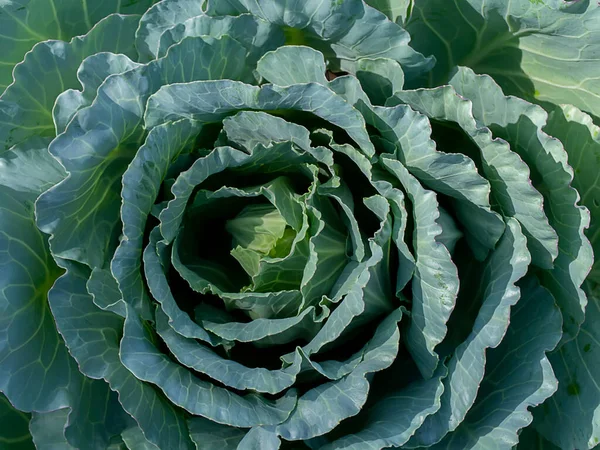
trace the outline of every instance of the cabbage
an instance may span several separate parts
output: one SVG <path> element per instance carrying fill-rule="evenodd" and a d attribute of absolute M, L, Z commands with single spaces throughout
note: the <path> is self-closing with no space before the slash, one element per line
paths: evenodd
<path fill-rule="evenodd" d="M 367 0 L 164 0 L 160 1 L 0 0 L 0 417 L 0 449 L 250 450 L 301 449 L 593 449 L 600 440 L 600 269 L 592 254 L 600 254 L 600 7 L 597 2 L 550 0 Z"/>

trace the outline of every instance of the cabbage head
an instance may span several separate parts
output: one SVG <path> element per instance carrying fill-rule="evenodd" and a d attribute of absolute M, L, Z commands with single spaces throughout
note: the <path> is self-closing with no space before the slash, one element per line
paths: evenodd
<path fill-rule="evenodd" d="M 0 450 L 85 450 L 371 450 L 387 448 L 450 450 L 580 450 L 598 447 L 600 436 L 600 267 L 592 252 L 600 249 L 600 5 L 592 0 L 108 0 L 0 0 Z"/>

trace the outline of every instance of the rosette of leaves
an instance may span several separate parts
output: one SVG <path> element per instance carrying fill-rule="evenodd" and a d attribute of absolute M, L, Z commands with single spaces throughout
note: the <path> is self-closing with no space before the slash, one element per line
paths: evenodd
<path fill-rule="evenodd" d="M 600 24 L 600 8 L 587 2 L 433 2 L 334 0 L 314 2 L 164 0 L 160 2 L 106 3 L 92 10 L 86 2 L 0 2 L 1 40 L 16 42 L 1 64 L 14 78 L 0 98 L 0 270 L 0 444 L 7 448 L 148 449 L 341 449 L 430 448 L 438 449 L 593 448 L 599 439 L 598 299 L 592 245 L 596 245 L 598 129 L 595 124 Z"/>

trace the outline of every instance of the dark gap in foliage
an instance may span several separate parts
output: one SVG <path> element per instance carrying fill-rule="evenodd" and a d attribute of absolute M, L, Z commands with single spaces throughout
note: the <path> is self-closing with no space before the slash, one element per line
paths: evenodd
<path fill-rule="evenodd" d="M 405 200 L 406 222 L 406 227 L 404 237 L 404 241 L 412 255 L 416 258 L 415 245 L 414 247 L 415 231 L 415 227 L 414 210 L 411 199 L 405 192 Z"/>
<path fill-rule="evenodd" d="M 211 322 L 218 323 L 234 322 L 245 323 L 251 322 L 250 318 L 245 311 L 233 308 L 227 308 L 222 299 L 216 295 L 210 294 L 204 294 L 201 298 L 201 308 L 194 311 L 194 317 L 197 323 L 201 323 L 202 318 Z M 219 312 L 216 314 L 212 314 L 211 316 L 203 317 L 201 315 L 202 311 L 206 312 L 212 309 Z"/>
<path fill-rule="evenodd" d="M 260 186 L 269 183 L 279 176 L 284 176 L 289 179 L 295 192 L 301 195 L 308 191 L 312 178 L 307 177 L 305 173 L 300 171 L 299 167 L 293 168 L 287 167 L 285 170 L 269 172 L 264 172 L 264 167 L 260 166 L 256 166 L 256 173 L 249 173 L 247 168 L 243 167 L 238 169 L 229 169 L 211 176 L 196 188 L 196 192 L 200 190 L 215 191 L 224 186 L 239 188 L 247 188 Z"/>
<path fill-rule="evenodd" d="M 298 339 L 285 344 L 258 348 L 252 343 L 236 342 L 235 345 L 229 352 L 230 359 L 234 360 L 250 368 L 264 368 L 270 370 L 277 370 L 282 368 L 281 356 L 295 351 L 296 347 L 306 345 L 306 341 Z"/>
<path fill-rule="evenodd" d="M 388 257 L 389 271 L 390 283 L 393 293 L 395 293 L 397 284 L 398 275 L 398 271 L 400 264 L 399 256 L 399 252 L 395 243 L 392 236 L 390 237 L 391 241 L 389 248 L 389 259 Z M 399 299 L 394 295 L 392 295 L 393 299 L 393 306 L 396 307 L 400 306 Z"/>
<path fill-rule="evenodd" d="M 355 326 L 352 330 L 343 332 L 343 339 L 339 339 L 327 345 L 320 351 L 312 356 L 311 359 L 316 362 L 333 361 L 343 362 L 347 360 L 357 353 L 362 351 L 365 346 L 373 337 L 383 317 L 380 315 L 366 323 L 362 323 L 361 326 Z"/>
<path fill-rule="evenodd" d="M 421 380 L 422 378 L 409 352 L 401 341 L 397 357 L 389 368 L 370 375 L 369 379 L 370 387 L 366 403 L 362 408 L 360 413 L 355 416 L 345 419 L 333 430 L 324 436 L 329 441 L 333 441 L 362 430 L 369 422 L 369 412 L 371 408 L 379 402 L 396 394 L 401 392 L 406 386 L 415 381 Z M 392 390 L 389 389 L 393 386 Z"/>
<path fill-rule="evenodd" d="M 194 309 L 201 301 L 202 294 L 200 294 L 192 290 L 187 281 L 183 279 L 175 269 L 171 266 L 167 272 L 167 281 L 172 295 L 178 305 L 179 309 L 187 313 L 192 317 Z"/>
<path fill-rule="evenodd" d="M 484 175 L 484 172 L 480 149 L 471 139 L 465 131 L 457 124 L 453 122 L 441 121 L 430 119 L 432 130 L 432 138 L 435 142 L 438 150 L 447 153 L 460 153 L 470 158 L 475 164 L 480 174 Z"/>
<path fill-rule="evenodd" d="M 380 227 L 381 223 L 377 216 L 368 208 L 364 205 L 364 199 L 377 194 L 377 192 L 371 183 L 354 162 L 347 156 L 336 151 L 335 156 L 335 162 L 339 167 L 339 175 L 342 180 L 346 180 L 353 198 L 354 208 L 354 214 L 360 229 L 365 236 L 372 237 Z"/>
<path fill-rule="evenodd" d="M 366 129 L 378 153 L 388 153 L 387 148 L 383 144 L 383 139 L 380 130 L 374 126 L 366 123 Z"/>
<path fill-rule="evenodd" d="M 458 270 L 459 278 L 461 282 L 455 308 L 452 313 L 447 324 L 448 332 L 445 338 L 436 350 L 441 357 L 450 356 L 458 346 L 468 337 L 471 332 L 483 301 L 486 287 L 483 283 L 483 275 L 485 267 L 485 262 L 480 262 L 476 260 L 465 240 L 461 239 L 456 246 L 453 260 Z"/>
<path fill-rule="evenodd" d="M 178 361 L 175 355 L 171 352 L 166 344 L 154 331 L 150 331 L 154 345 L 155 345 L 161 354 L 165 355 L 173 362 L 191 373 L 196 378 L 201 381 L 208 383 L 216 387 L 225 389 L 235 394 L 243 396 L 249 393 L 246 391 L 230 387 L 212 378 L 207 375 L 197 371 L 182 364 Z M 225 359 L 236 359 L 231 357 L 231 350 L 228 354 L 222 347 L 211 347 L 211 349 Z M 274 401 L 283 396 L 285 392 L 277 394 L 261 394 L 262 397 L 268 400 Z M 200 341 L 196 341 L 201 345 L 208 345 Z"/>
<path fill-rule="evenodd" d="M 334 141 L 339 144 L 349 144 L 354 146 L 358 146 L 347 133 L 344 129 L 314 114 L 305 111 L 283 110 L 279 110 L 277 111 L 267 111 L 273 115 L 278 116 L 292 123 L 303 126 L 310 131 L 313 131 L 319 129 L 326 129 L 332 132 Z"/>
<path fill-rule="evenodd" d="M 229 286 L 221 286 L 218 280 L 209 280 L 222 289 L 238 291 L 250 283 L 250 278 L 231 254 L 232 244 L 232 238 L 225 228 L 226 221 L 234 218 L 245 205 L 259 202 L 261 198 L 232 198 L 230 199 L 220 199 L 210 204 L 204 205 L 185 217 L 184 226 L 180 232 L 180 256 L 183 263 L 193 270 L 192 266 L 204 262 L 212 267 L 220 267 L 222 271 L 227 271 Z"/>
<path fill-rule="evenodd" d="M 208 123 L 203 125 L 200 132 L 196 138 L 194 148 L 197 149 L 207 149 L 210 151 L 216 145 L 214 145 L 218 138 L 223 128 L 223 122 L 218 122 L 216 123 Z M 198 150 L 194 150 L 193 153 L 198 153 Z"/>
<path fill-rule="evenodd" d="M 406 230 L 405 231 L 404 236 L 401 237 L 407 246 L 416 261 L 417 257 L 415 250 L 414 242 L 415 234 L 415 223 L 413 213 L 413 207 L 410 198 L 405 193 Z M 412 278 L 404 287 L 401 291 L 399 297 L 402 302 L 407 301 L 412 302 L 413 295 L 412 294 Z"/>
<path fill-rule="evenodd" d="M 309 448 L 303 441 L 286 441 L 282 439 L 281 441 L 280 450 L 310 450 L 310 446 Z"/>

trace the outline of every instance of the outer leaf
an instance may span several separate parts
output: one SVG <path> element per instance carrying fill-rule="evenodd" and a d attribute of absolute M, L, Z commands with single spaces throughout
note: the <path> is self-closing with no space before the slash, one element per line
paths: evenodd
<path fill-rule="evenodd" d="M 560 448 L 571 449 L 593 449 L 600 443 L 600 358 L 600 302 L 593 292 L 590 297 L 585 320 L 576 338 L 564 345 L 558 350 L 550 355 L 549 359 L 559 381 L 559 388 L 555 395 L 534 412 L 534 426 L 540 434 Z"/>
<path fill-rule="evenodd" d="M 279 110 L 306 111 L 344 129 L 366 154 L 374 154 L 375 150 L 368 136 L 364 119 L 359 113 L 341 98 L 322 85 L 311 83 L 282 87 L 265 84 L 262 88 L 228 80 L 167 85 L 162 88 L 148 100 L 148 112 L 145 116 L 145 126 L 149 128 L 181 118 L 189 118 L 205 123 L 219 122 L 229 115 L 243 109 L 269 111 Z"/>
<path fill-rule="evenodd" d="M 561 334 L 561 315 L 548 291 L 541 287 L 535 278 L 528 278 L 521 284 L 522 298 L 512 312 L 508 331 L 498 348 L 488 351 L 488 363 L 486 367 L 486 374 L 474 406 L 457 429 L 438 444 L 430 448 L 437 450 L 479 449 L 483 448 L 508 450 L 518 443 L 518 431 L 531 423 L 532 417 L 528 407 L 539 405 L 556 391 L 557 383 L 549 361 L 545 354 L 557 345 Z"/>
<path fill-rule="evenodd" d="M 45 238 L 35 226 L 33 215 L 33 203 L 35 195 L 19 193 L 0 185 L 0 389 L 18 409 L 25 411 L 47 411 L 69 406 L 69 389 L 78 388 L 80 376 L 58 333 L 46 300 L 48 291 L 60 273 L 59 269 L 51 258 Z"/>
<path fill-rule="evenodd" d="M 239 44 L 225 37 L 220 40 L 189 38 L 179 44 L 164 58 L 117 76 L 111 76 L 103 83 L 93 104 L 77 113 L 65 132 L 51 143 L 50 152 L 60 160 L 70 176 L 41 196 L 37 203 L 38 227 L 51 236 L 50 245 L 55 255 L 87 264 L 91 267 L 102 267 L 116 246 L 119 218 L 121 179 L 128 165 L 134 156 L 144 135 L 140 120 L 145 110 L 146 99 L 164 83 L 173 83 L 214 77 L 221 78 L 226 74 L 234 78 L 242 71 L 238 61 L 243 59 L 243 50 Z M 186 70 L 180 70 L 183 59 Z M 221 58 L 225 54 L 229 55 L 227 60 Z M 73 192 L 82 192 L 74 198 Z"/>
<path fill-rule="evenodd" d="M 268 0 L 238 0 L 234 2 L 227 1 L 209 0 L 207 4 L 207 14 L 212 15 L 235 15 L 248 12 L 262 19 L 282 27 L 287 31 L 287 44 L 307 44 L 322 51 L 328 60 L 343 70 L 355 72 L 355 62 L 361 58 L 383 57 L 392 59 L 400 63 L 407 74 L 411 78 L 431 68 L 433 60 L 415 52 L 408 44 L 411 38 L 400 26 L 392 22 L 382 13 L 359 0 L 348 0 L 341 2 L 335 0 L 292 2 L 287 2 L 281 5 L 272 3 Z"/>
<path fill-rule="evenodd" d="M 269 370 L 262 368 L 249 368 L 232 360 L 220 357 L 214 350 L 191 339 L 185 338 L 174 331 L 167 322 L 168 318 L 161 310 L 157 310 L 157 332 L 177 359 L 183 364 L 193 369 L 197 372 L 205 374 L 229 387 L 240 390 L 251 390 L 263 393 L 276 394 L 293 385 L 300 370 L 301 362 L 302 361 L 299 354 L 293 364 L 283 370 Z"/>
<path fill-rule="evenodd" d="M 510 316 L 510 308 L 516 304 L 520 296 L 520 289 L 514 284 L 527 274 L 530 257 L 523 234 L 517 221 L 509 218 L 504 235 L 501 239 L 496 250 L 492 252 L 481 273 L 481 280 L 472 292 L 482 293 L 483 299 L 473 329 L 465 341 L 457 347 L 448 364 L 449 375 L 444 380 L 444 393 L 441 400 L 442 406 L 436 414 L 429 417 L 418 431 L 412 441 L 414 445 L 429 446 L 439 441 L 448 433 L 458 428 L 475 402 L 481 381 L 485 380 L 486 352 L 489 348 L 495 348 L 501 343 L 509 326 Z M 480 299 L 472 298 L 468 300 L 478 303 Z"/>
<path fill-rule="evenodd" d="M 439 358 L 434 349 L 443 339 L 447 332 L 446 324 L 455 304 L 459 286 L 458 272 L 446 247 L 435 240 L 443 231 L 436 221 L 439 216 L 437 198 L 433 192 L 425 190 L 400 162 L 387 157 L 382 157 L 382 165 L 401 182 L 413 204 L 413 218 L 415 225 L 413 244 L 416 262 L 415 273 L 412 283 L 413 301 L 411 313 L 411 320 L 407 336 L 407 345 L 423 377 L 427 379 L 432 376 L 437 366 Z"/>
<path fill-rule="evenodd" d="M 158 57 L 158 48 L 161 36 L 164 32 L 177 24 L 179 24 L 192 17 L 202 14 L 202 3 L 194 0 L 169 0 L 158 2 L 146 11 L 142 17 L 135 39 L 135 45 L 139 53 L 142 62 L 147 62 Z"/>
<path fill-rule="evenodd" d="M 277 435 L 273 430 L 262 427 L 255 427 L 250 430 L 239 443 L 237 449 L 240 450 L 277 450 L 280 448 L 281 442 Z"/>
<path fill-rule="evenodd" d="M 277 427 L 277 433 L 287 440 L 305 440 L 324 434 L 332 430 L 343 420 L 359 413 L 366 400 L 369 389 L 367 374 L 379 371 L 389 367 L 397 355 L 400 335 L 397 324 L 401 317 L 401 310 L 396 310 L 385 318 L 378 327 L 372 339 L 368 343 L 362 360 L 350 374 L 339 380 L 326 383 L 310 390 L 299 398 L 297 407 L 286 421 Z"/>
<path fill-rule="evenodd" d="M 277 424 L 286 419 L 296 404 L 295 392 L 291 391 L 276 401 L 267 400 L 255 394 L 249 394 L 243 397 L 199 378 L 172 361 L 156 347 L 148 330 L 144 329 L 143 324 L 129 305 L 121 348 L 121 356 L 123 363 L 138 379 L 151 382 L 161 388 L 170 401 L 184 408 L 194 415 L 200 415 L 220 423 L 241 427 L 247 427 Z"/>
<path fill-rule="evenodd" d="M 0 184 L 16 191 L 31 193 L 33 197 L 43 192 L 62 180 L 66 175 L 65 171 L 47 150 L 50 139 L 34 137 L 25 142 L 15 146 L 5 152 L 1 153 L 0 160 Z"/>
<path fill-rule="evenodd" d="M 399 64 L 391 59 L 383 58 L 379 58 L 369 59 L 365 58 L 358 61 L 357 66 L 356 76 L 360 82 L 363 89 L 368 96 L 371 102 L 375 105 L 385 105 L 387 99 L 395 93 L 403 88 L 404 82 L 404 74 Z"/>
<path fill-rule="evenodd" d="M 121 406 L 117 398 L 117 394 L 111 390 L 106 382 L 102 380 L 96 380 L 84 377 L 80 394 L 76 400 L 72 402 L 72 409 L 68 419 L 68 426 L 64 433 L 67 440 L 73 447 L 82 450 L 103 450 L 108 447 L 113 436 L 118 436 L 125 427 L 130 419 Z"/>
<path fill-rule="evenodd" d="M 560 450 L 560 448 L 556 446 L 542 437 L 535 429 L 533 425 L 531 425 L 524 429 L 519 435 L 519 443 L 517 447 L 514 447 L 515 450 Z"/>
<path fill-rule="evenodd" d="M 137 306 L 148 307 L 148 299 L 141 272 L 142 249 L 146 222 L 171 163 L 181 154 L 189 150 L 201 128 L 194 122 L 183 120 L 153 129 L 148 135 L 144 143 L 123 175 L 121 196 L 122 200 L 120 214 L 123 225 L 123 238 L 116 250 L 111 265 L 112 271 L 119 284 L 119 288 L 127 302 Z"/>
<path fill-rule="evenodd" d="M 415 381 L 402 390 L 390 392 L 385 398 L 374 405 L 367 410 L 368 419 L 364 428 L 354 434 L 348 435 L 322 447 L 322 450 L 347 450 L 380 449 L 390 447 L 402 447 L 423 423 L 429 415 L 437 412 L 441 405 L 440 399 L 444 388 L 441 381 L 447 372 L 445 366 L 441 365 L 431 379 Z"/>
<path fill-rule="evenodd" d="M 266 53 L 259 61 L 257 65 L 257 70 L 260 75 L 270 82 L 277 85 L 284 86 L 301 83 L 308 83 L 312 82 L 327 85 L 327 80 L 325 76 L 326 68 L 324 57 L 321 53 L 309 47 L 303 46 L 282 46 L 276 50 Z"/>
<path fill-rule="evenodd" d="M 64 0 L 57 2 L 50 0 L 12 0 L 0 4 L 0 47 L 4 50 L 0 59 L 0 94 L 12 81 L 12 69 L 36 43 L 52 39 L 67 41 L 76 36 L 87 33 L 99 21 L 112 13 L 129 14 L 141 14 L 152 4 L 154 0 L 142 0 L 134 2 L 124 3 L 118 0 L 111 0 L 90 4 L 84 0 Z"/>
<path fill-rule="evenodd" d="M 339 77 L 329 83 L 329 87 L 360 111 L 369 125 L 379 129 L 382 139 L 378 139 L 382 151 L 395 154 L 408 170 L 424 184 L 438 192 L 453 198 L 454 210 L 468 233 L 467 237 L 478 258 L 483 260 L 489 250 L 493 248 L 503 232 L 504 224 L 499 215 L 490 209 L 489 193 L 491 189 L 488 181 L 478 174 L 474 162 L 464 155 L 440 152 L 431 138 L 431 126 L 427 117 L 402 104 L 392 108 L 373 107 L 357 81 L 352 77 Z"/>
<path fill-rule="evenodd" d="M 547 115 L 542 108 L 513 97 L 505 97 L 501 89 L 490 77 L 476 75 L 472 72 L 463 70 L 452 81 L 457 92 L 473 102 L 473 116 L 491 129 L 494 134 L 506 140 L 530 168 L 533 184 L 542 194 L 545 200 L 544 209 L 550 224 L 556 231 L 559 238 L 559 253 L 552 270 L 540 272 L 541 283 L 551 291 L 563 313 L 563 343 L 575 337 L 583 320 L 587 298 L 581 287 L 591 267 L 593 259 L 591 244 L 583 233 L 590 223 L 589 213 L 584 207 L 579 205 L 579 194 L 571 185 L 573 178 L 573 169 L 568 165 L 567 155 L 560 141 L 547 135 L 542 129 L 546 123 Z M 482 90 L 486 92 L 485 98 L 478 93 Z"/>
<path fill-rule="evenodd" d="M 240 16 L 231 16 L 213 17 L 202 14 L 192 17 L 165 31 L 160 37 L 160 42 L 157 57 L 163 57 L 170 47 L 188 36 L 210 36 L 217 38 L 227 35 L 234 39 L 247 49 L 248 68 L 254 69 L 258 60 L 267 52 L 283 46 L 285 42 L 283 30 L 276 26 L 247 13 Z M 172 3 L 163 0 L 162 4 Z"/>
<path fill-rule="evenodd" d="M 404 23 L 408 17 L 413 1 L 414 0 L 366 0 L 366 3 L 382 12 L 391 20 L 400 24 Z"/>
<path fill-rule="evenodd" d="M 571 105 L 562 105 L 552 110 L 549 116 L 548 122 L 544 129 L 547 133 L 560 140 L 568 154 L 569 164 L 574 169 L 574 178 L 572 184 L 581 196 L 581 203 L 591 212 L 591 222 L 586 234 L 589 238 L 593 247 L 595 255 L 600 255 L 600 158 L 600 129 L 594 125 L 591 117 Z M 588 279 L 600 284 L 600 263 L 596 260 Z"/>
<path fill-rule="evenodd" d="M 532 186 L 530 170 L 517 153 L 513 152 L 507 142 L 501 139 L 494 139 L 489 129 L 478 125 L 472 114 L 472 103 L 456 93 L 450 85 L 444 87 L 401 92 L 396 95 L 414 108 L 436 120 L 457 123 L 477 147 L 481 153 L 481 162 L 484 172 L 492 187 L 492 199 L 505 217 L 514 217 L 522 224 L 524 232 L 528 238 L 528 244 L 535 264 L 545 269 L 551 269 L 558 254 L 558 236 L 549 223 L 543 208 L 543 196 Z M 457 73 L 451 80 L 451 84 L 462 77 L 468 78 L 462 84 L 469 82 L 475 84 L 480 80 L 469 69 L 459 68 Z M 484 104 L 491 100 L 486 98 L 487 89 L 478 89 L 478 96 L 475 101 L 479 104 Z"/>
<path fill-rule="evenodd" d="M 126 446 L 130 450 L 156 450 L 159 448 L 146 440 L 142 431 L 139 427 L 135 425 L 123 431 L 121 435 L 122 439 Z"/>
<path fill-rule="evenodd" d="M 89 56 L 82 62 L 77 71 L 77 77 L 83 89 L 79 91 L 72 89 L 68 89 L 61 93 L 57 98 L 53 108 L 52 113 L 57 134 L 64 132 L 68 124 L 78 110 L 88 106 L 93 102 L 102 83 L 111 75 L 123 73 L 140 66 L 124 54 L 116 54 L 115 53 L 97 53 Z"/>
<path fill-rule="evenodd" d="M 35 448 L 29 430 L 29 423 L 31 418 L 30 414 L 24 413 L 14 408 L 3 394 L 0 394 L 0 447 L 3 448 L 18 450 L 31 450 Z"/>
<path fill-rule="evenodd" d="M 570 103 L 594 114 L 599 115 L 600 81 L 597 71 L 600 45 L 600 10 L 595 2 L 529 1 L 521 0 L 509 2 L 502 0 L 458 0 L 446 2 L 441 6 L 436 0 L 424 0 L 415 3 L 407 28 L 412 37 L 415 48 L 427 55 L 433 54 L 439 62 L 429 74 L 429 81 L 435 85 L 445 83 L 454 65 L 464 65 L 478 72 L 492 75 L 507 92 L 524 98 L 556 103 Z"/>
<path fill-rule="evenodd" d="M 80 370 L 88 377 L 97 379 L 104 378 L 119 395 L 119 401 L 127 413 L 134 417 L 147 439 L 159 448 L 166 448 L 180 450 L 189 450 L 193 448 L 183 414 L 151 386 L 144 383 L 135 377 L 122 365 L 119 354 L 119 343 L 123 330 L 124 319 L 115 314 L 101 310 L 94 303 L 86 290 L 86 282 L 89 276 L 89 270 L 80 265 L 63 261 L 67 271 L 54 285 L 49 295 L 49 299 L 57 326 L 65 340 L 73 357 L 77 360 Z"/>
<path fill-rule="evenodd" d="M 30 425 L 30 431 L 37 450 L 75 450 L 75 448 L 68 443 L 64 433 L 70 409 L 66 408 L 43 413 L 33 413 L 32 419 Z"/>
<path fill-rule="evenodd" d="M 190 436 L 196 445 L 196 450 L 236 450 L 239 443 L 247 432 L 245 430 L 216 423 L 212 421 L 199 417 L 191 417 L 189 421 Z"/>
<path fill-rule="evenodd" d="M 15 145 L 20 143 L 33 136 L 45 136 L 52 137 L 56 135 L 52 114 L 52 110 L 56 99 L 64 90 L 78 88 L 77 69 L 85 58 L 100 52 L 111 52 L 122 53 L 134 58 L 136 54 L 132 44 L 133 35 L 139 21 L 139 16 L 110 15 L 98 23 L 87 35 L 74 38 L 71 42 L 51 41 L 38 43 L 26 56 L 23 62 L 14 68 L 15 82 L 0 96 L 0 153 Z M 48 0 L 31 0 L 27 3 L 53 3 Z M 68 3 L 80 3 L 71 0 Z M 6 16 L 0 14 L 0 20 Z"/>

